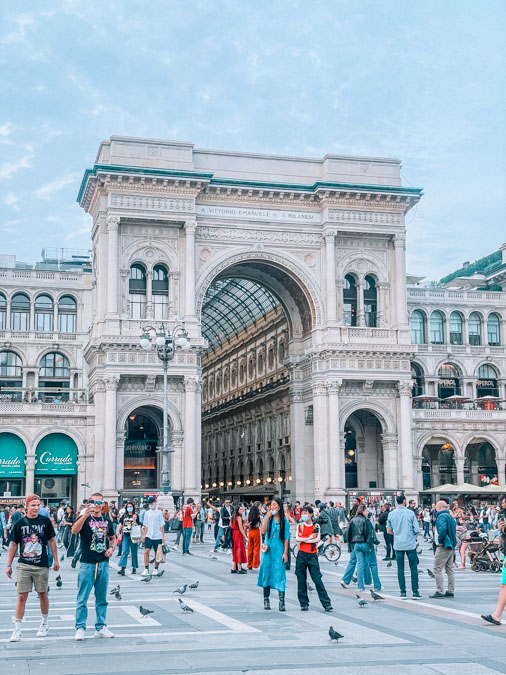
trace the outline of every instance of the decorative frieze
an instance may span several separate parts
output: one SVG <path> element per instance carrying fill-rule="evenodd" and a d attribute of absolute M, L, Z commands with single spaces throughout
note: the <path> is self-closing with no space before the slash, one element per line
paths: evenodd
<path fill-rule="evenodd" d="M 349 210 L 334 208 L 328 208 L 328 219 L 333 222 L 359 224 L 397 225 L 403 225 L 403 217 L 400 213 L 396 213 L 373 211 Z"/>
<path fill-rule="evenodd" d="M 195 203 L 193 199 L 173 197 L 166 197 L 154 195 L 123 194 L 112 192 L 109 195 L 109 207 L 114 208 L 164 212 L 193 213 L 195 209 Z"/>
<path fill-rule="evenodd" d="M 227 228 L 217 227 L 199 226 L 197 229 L 197 239 L 227 241 L 235 241 L 279 243 L 302 244 L 316 246 L 321 246 L 322 240 L 321 235 L 314 233 L 279 230 L 274 231 L 270 230 L 262 230 Z"/>

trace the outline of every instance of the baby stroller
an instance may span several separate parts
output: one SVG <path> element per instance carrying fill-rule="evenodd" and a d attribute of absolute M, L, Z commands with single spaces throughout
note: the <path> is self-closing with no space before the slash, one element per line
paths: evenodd
<path fill-rule="evenodd" d="M 471 563 L 471 569 L 476 572 L 481 571 L 487 571 L 500 572 L 502 567 L 500 558 L 498 553 L 500 548 L 498 542 L 485 539 L 478 542 L 473 542 L 469 544 L 469 549 L 468 553 Z"/>

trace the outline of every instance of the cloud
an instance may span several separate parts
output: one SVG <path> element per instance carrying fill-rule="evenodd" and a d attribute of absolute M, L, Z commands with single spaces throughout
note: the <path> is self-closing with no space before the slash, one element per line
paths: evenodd
<path fill-rule="evenodd" d="M 10 122 L 5 122 L 4 124 L 0 126 L 0 136 L 5 137 L 9 136 L 11 133 L 13 129 L 13 124 Z"/>
<path fill-rule="evenodd" d="M 31 168 L 31 161 L 35 155 L 27 155 L 21 158 L 15 162 L 6 162 L 0 166 L 0 179 L 9 179 L 15 173 L 22 169 Z"/>
<path fill-rule="evenodd" d="M 19 222 L 19 220 L 11 219 L 13 220 L 9 220 L 2 224 L 1 228 L 2 232 L 7 233 L 14 233 L 17 229 L 16 225 L 17 226 Z"/>
<path fill-rule="evenodd" d="M 35 190 L 35 196 L 40 199 L 47 200 L 54 194 L 66 186 L 75 182 L 80 174 L 74 172 L 64 176 L 61 178 L 54 181 L 50 182 Z"/>
<path fill-rule="evenodd" d="M 11 192 L 7 196 L 4 201 L 4 202 L 7 206 L 11 206 L 13 210 L 17 211 L 21 210 L 17 204 L 20 200 L 15 194 Z"/>

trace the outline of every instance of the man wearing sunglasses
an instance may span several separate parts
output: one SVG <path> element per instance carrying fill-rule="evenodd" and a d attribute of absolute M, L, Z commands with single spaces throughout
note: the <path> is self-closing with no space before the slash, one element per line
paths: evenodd
<path fill-rule="evenodd" d="M 112 521 L 101 512 L 104 502 L 103 496 L 99 493 L 94 493 L 86 506 L 85 511 L 72 526 L 72 534 L 81 534 L 81 558 L 78 579 L 78 589 L 76 613 L 76 629 L 75 640 L 79 641 L 84 640 L 86 627 L 87 613 L 87 602 L 92 589 L 94 587 L 96 616 L 95 629 L 95 637 L 104 638 L 112 638 L 116 636 L 107 627 L 106 622 L 107 604 L 107 591 L 109 572 L 109 558 L 112 556 L 116 542 Z"/>

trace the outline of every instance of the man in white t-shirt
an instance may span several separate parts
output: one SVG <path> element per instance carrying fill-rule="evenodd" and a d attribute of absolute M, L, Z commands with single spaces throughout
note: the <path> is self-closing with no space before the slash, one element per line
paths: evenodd
<path fill-rule="evenodd" d="M 143 577 L 150 575 L 149 566 L 150 550 L 153 549 L 155 554 L 155 568 L 154 575 L 157 576 L 161 573 L 158 572 L 159 563 L 156 559 L 156 555 L 159 545 L 165 542 L 165 538 L 164 525 L 165 523 L 162 511 L 156 508 L 156 501 L 154 497 L 148 497 L 148 509 L 145 513 L 142 525 L 142 539 L 145 548 L 144 559 L 145 568 L 141 575 Z"/>

